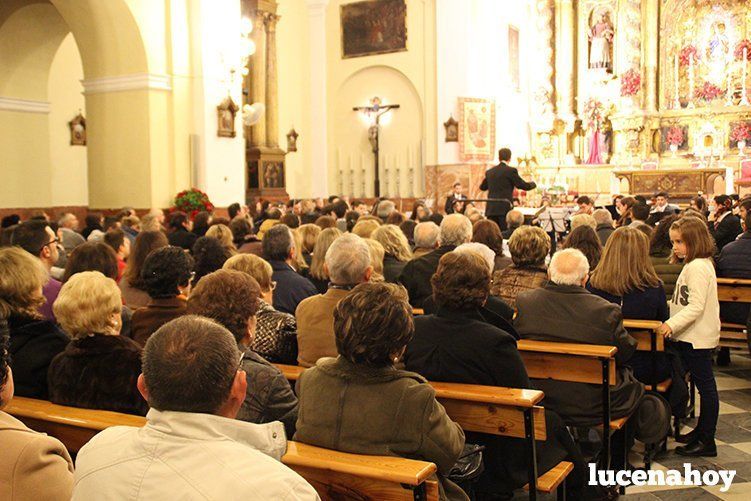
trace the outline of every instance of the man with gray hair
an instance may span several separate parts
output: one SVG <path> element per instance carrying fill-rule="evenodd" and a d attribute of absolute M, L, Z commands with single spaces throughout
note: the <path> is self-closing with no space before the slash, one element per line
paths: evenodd
<path fill-rule="evenodd" d="M 413 251 L 413 258 L 417 258 L 435 250 L 438 246 L 438 240 L 440 229 L 438 225 L 431 221 L 427 221 L 416 224 L 413 236 L 415 245 L 415 249 Z"/>
<path fill-rule="evenodd" d="M 58 221 L 59 230 L 61 238 L 61 243 L 65 251 L 65 255 L 71 254 L 72 250 L 86 241 L 80 233 L 78 233 L 79 225 L 79 220 L 75 214 L 69 212 L 63 214 Z"/>
<path fill-rule="evenodd" d="M 304 277 L 298 274 L 292 266 L 295 261 L 295 247 L 294 238 L 289 226 L 279 224 L 267 230 L 262 241 L 263 258 L 271 264 L 273 270 L 272 279 L 276 284 L 273 297 L 273 307 L 277 310 L 294 315 L 297 307 L 302 300 L 317 294 L 317 290 L 314 284 Z"/>
<path fill-rule="evenodd" d="M 390 200 L 383 200 L 377 203 L 376 215 L 384 222 L 385 222 L 389 215 L 397 209 L 394 202 Z"/>
<path fill-rule="evenodd" d="M 616 362 L 618 369 L 616 386 L 611 386 L 611 417 L 615 419 L 631 415 L 638 405 L 644 393 L 644 386 L 635 379 L 630 369 L 623 365 L 634 354 L 637 342 L 624 330 L 621 307 L 591 293 L 585 288 L 588 279 L 589 265 L 583 253 L 575 249 L 567 249 L 555 253 L 548 268 L 549 282 L 542 287 L 520 293 L 516 298 L 517 315 L 515 319 L 515 327 L 521 338 L 545 341 L 612 346 L 617 347 Z M 569 426 L 593 427 L 602 421 L 602 387 L 597 384 L 564 382 L 547 380 L 535 380 L 535 387 L 545 392 L 545 406 L 559 414 Z M 613 436 L 613 450 L 618 451 L 614 442 L 625 440 L 622 436 Z"/>
<path fill-rule="evenodd" d="M 108 500 L 137 498 L 142 499 L 265 499 L 318 500 L 317 492 L 303 479 L 280 462 L 288 444 L 282 423 L 254 424 L 234 419 L 246 396 L 247 376 L 240 367 L 241 353 L 233 335 L 218 323 L 203 317 L 187 315 L 167 323 L 151 336 L 145 346 L 142 359 L 143 369 L 136 385 L 150 406 L 145 427 L 117 426 L 108 428 L 95 436 L 78 452 L 73 500 L 103 499 Z"/>
<path fill-rule="evenodd" d="M 611 234 L 615 231 L 612 216 L 608 210 L 603 208 L 594 210 L 592 216 L 596 223 L 595 231 L 602 245 L 605 246 L 607 241 Z"/>
<path fill-rule="evenodd" d="M 459 245 L 470 242 L 472 238 L 472 222 L 462 214 L 455 213 L 445 216 L 441 222 L 438 240 L 439 247 L 423 256 L 410 260 L 404 267 L 398 280 L 408 291 L 410 303 L 413 307 L 422 308 L 425 300 L 432 295 L 431 277 L 437 269 L 441 257 L 445 254 L 452 251 Z"/>
<path fill-rule="evenodd" d="M 330 278 L 329 288 L 326 293 L 307 298 L 300 303 L 295 313 L 297 324 L 298 364 L 305 367 L 310 367 L 316 364 L 317 360 L 324 357 L 337 357 L 337 351 L 333 327 L 333 313 L 336 306 L 356 285 L 370 281 L 373 269 L 371 265 L 369 248 L 365 241 L 357 235 L 349 233 L 335 239 L 326 253 L 324 267 Z"/>

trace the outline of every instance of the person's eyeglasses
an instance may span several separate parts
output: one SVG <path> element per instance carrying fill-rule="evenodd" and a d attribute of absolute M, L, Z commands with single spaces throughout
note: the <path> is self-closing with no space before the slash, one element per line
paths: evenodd
<path fill-rule="evenodd" d="M 48 245 L 56 244 L 60 243 L 60 239 L 61 238 L 57 237 L 52 240 L 48 242 L 41 247 L 40 246 L 40 251 L 46 247 L 50 246 Z"/>

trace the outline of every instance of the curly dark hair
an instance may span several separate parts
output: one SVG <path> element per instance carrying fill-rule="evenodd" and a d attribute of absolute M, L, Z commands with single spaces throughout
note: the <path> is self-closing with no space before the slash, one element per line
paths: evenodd
<path fill-rule="evenodd" d="M 414 331 L 413 316 L 406 291 L 402 286 L 383 282 L 366 282 L 357 286 L 336 305 L 334 312 L 334 330 L 337 350 L 340 355 L 352 363 L 374 368 L 391 366 L 394 362 L 393 357 L 403 349 L 413 337 Z"/>
<path fill-rule="evenodd" d="M 589 262 L 590 270 L 594 270 L 600 260 L 603 248 L 601 243 L 594 230 L 589 226 L 584 225 L 576 228 L 567 236 L 562 245 L 562 249 L 572 248 L 580 250 L 585 256 Z"/>
<path fill-rule="evenodd" d="M 472 242 L 482 243 L 489 247 L 494 252 L 499 256 L 503 254 L 503 238 L 498 224 L 494 221 L 487 219 L 483 219 L 474 223 L 473 228 L 473 235 Z"/>
<path fill-rule="evenodd" d="M 193 283 L 194 287 L 202 277 L 222 268 L 224 264 L 232 255 L 232 251 L 224 247 L 218 239 L 207 237 L 199 237 L 193 246 L 192 253 L 195 260 L 195 265 L 194 269 L 195 273 Z"/>
<path fill-rule="evenodd" d="M 433 299 L 437 307 L 443 307 L 455 310 L 466 310 L 482 307 L 490 292 L 491 276 L 487 262 L 477 253 L 464 253 L 450 252 L 441 257 L 437 270 L 431 279 L 433 294 Z"/>
<path fill-rule="evenodd" d="M 70 277 L 77 273 L 87 271 L 98 271 L 107 277 L 116 280 L 118 276 L 118 269 L 117 256 L 114 250 L 108 244 L 101 242 L 87 242 L 75 248 L 70 255 L 67 260 L 62 281 L 64 283 L 68 281 Z"/>
<path fill-rule="evenodd" d="M 193 227 L 192 232 L 200 237 L 205 235 L 209 227 L 209 222 L 212 216 L 208 211 L 199 211 L 195 216 L 193 220 Z"/>
<path fill-rule="evenodd" d="M 248 274 L 233 270 L 218 270 L 203 277 L 199 284 L 192 290 L 187 305 L 187 313 L 208 317 L 218 322 L 230 331 L 238 343 L 248 334 L 248 320 L 256 314 L 260 305 L 259 300 L 261 289 L 257 281 Z"/>
<path fill-rule="evenodd" d="M 154 250 L 147 256 L 141 272 L 141 276 L 144 288 L 151 298 L 165 298 L 174 297 L 179 294 L 178 287 L 184 287 L 189 284 L 194 264 L 193 258 L 181 248 L 173 246 L 166 246 Z"/>

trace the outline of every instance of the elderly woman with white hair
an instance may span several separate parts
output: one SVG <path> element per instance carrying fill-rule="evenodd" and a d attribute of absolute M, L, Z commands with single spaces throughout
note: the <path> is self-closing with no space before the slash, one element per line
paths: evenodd
<path fill-rule="evenodd" d="M 96 271 L 76 273 L 64 284 L 53 307 L 58 322 L 71 339 L 65 350 L 53 359 L 48 370 L 49 397 L 52 402 L 62 405 L 144 415 L 148 409 L 147 404 L 137 389 L 136 383 L 141 370 L 141 347 L 131 339 L 120 336 L 122 300 L 120 290 L 115 281 Z"/>
<path fill-rule="evenodd" d="M 370 250 L 365 240 L 353 234 L 345 234 L 332 242 L 326 252 L 324 265 L 330 280 L 329 287 L 325 294 L 316 295 L 303 300 L 297 308 L 295 316 L 297 320 L 298 364 L 305 367 L 314 366 L 319 358 L 337 356 L 337 349 L 334 337 L 333 321 L 334 322 L 333 312 L 340 300 L 348 295 L 353 288 L 361 283 L 370 281 L 373 270 Z"/>

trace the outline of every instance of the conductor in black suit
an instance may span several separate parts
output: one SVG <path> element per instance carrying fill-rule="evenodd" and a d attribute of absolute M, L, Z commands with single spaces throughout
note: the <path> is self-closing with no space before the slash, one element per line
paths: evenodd
<path fill-rule="evenodd" d="M 487 202 L 486 209 L 486 217 L 496 222 L 502 230 L 506 229 L 505 215 L 512 209 L 512 200 L 514 188 L 525 190 L 531 190 L 536 188 L 536 183 L 532 182 L 526 182 L 520 177 L 516 168 L 510 167 L 507 163 L 511 158 L 511 150 L 507 148 L 503 148 L 499 150 L 499 164 L 486 171 L 486 176 L 480 186 L 481 191 L 488 191 L 488 198 L 493 199 L 501 199 L 504 201 L 499 201 Z"/>

